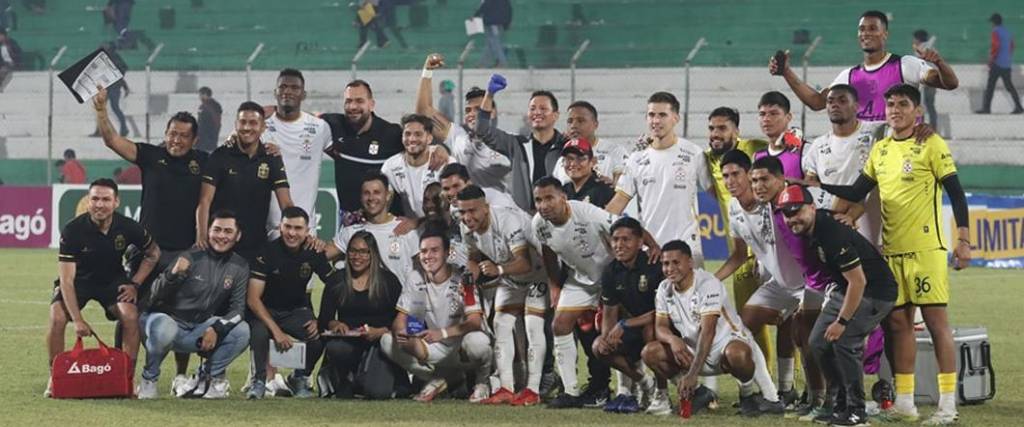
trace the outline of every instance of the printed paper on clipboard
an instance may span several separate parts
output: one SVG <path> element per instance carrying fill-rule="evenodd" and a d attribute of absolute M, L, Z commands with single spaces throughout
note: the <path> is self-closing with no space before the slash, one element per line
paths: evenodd
<path fill-rule="evenodd" d="M 107 88 L 124 78 L 124 71 L 118 67 L 103 48 L 96 50 L 67 69 L 61 72 L 58 76 L 80 104 L 91 98 L 98 92 L 97 85 Z"/>
<path fill-rule="evenodd" d="M 271 338 L 270 345 L 269 364 L 274 367 L 280 368 L 301 369 L 305 369 L 306 357 L 306 345 L 304 342 L 294 341 L 291 348 L 283 352 L 278 351 L 273 340 Z"/>

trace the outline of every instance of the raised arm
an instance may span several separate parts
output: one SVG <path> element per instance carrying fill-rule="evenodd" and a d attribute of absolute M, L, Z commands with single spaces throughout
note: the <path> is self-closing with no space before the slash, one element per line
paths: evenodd
<path fill-rule="evenodd" d="M 788 51 L 785 52 L 785 64 L 782 64 L 781 74 L 789 87 L 806 106 L 814 111 L 821 111 L 826 105 L 826 97 L 830 88 L 827 87 L 819 91 L 800 79 L 794 70 L 789 66 L 790 62 L 790 55 Z M 780 66 L 773 55 L 769 62 L 769 72 L 776 75 Z"/>
<path fill-rule="evenodd" d="M 435 139 L 443 140 L 448 136 L 449 128 L 452 124 L 448 118 L 434 107 L 432 96 L 433 85 L 432 80 L 433 71 L 444 66 L 444 59 L 440 54 L 432 53 L 426 57 L 418 87 L 415 107 L 416 113 L 429 117 L 434 122 L 433 131 L 433 135 Z"/>
<path fill-rule="evenodd" d="M 108 98 L 107 90 L 101 86 L 97 86 L 99 92 L 93 97 L 93 104 L 95 111 L 97 128 L 103 140 L 105 145 L 125 160 L 131 162 L 136 162 L 138 153 L 138 147 L 129 140 L 119 134 L 112 125 L 108 116 L 107 104 Z"/>

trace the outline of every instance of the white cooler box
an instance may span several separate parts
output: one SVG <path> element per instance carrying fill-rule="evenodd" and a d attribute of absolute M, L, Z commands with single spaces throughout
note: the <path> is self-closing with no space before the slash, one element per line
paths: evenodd
<path fill-rule="evenodd" d="M 990 346 L 986 328 L 978 326 L 953 328 L 954 348 L 956 356 L 957 392 L 958 405 L 979 404 L 994 397 L 996 389 L 995 376 L 992 366 Z M 925 330 L 916 333 L 917 351 L 915 370 L 915 403 L 920 404 L 936 405 L 939 397 L 937 379 L 938 370 L 934 347 L 929 332 Z M 878 377 L 888 379 L 892 384 L 892 375 L 887 360 L 883 358 Z"/>

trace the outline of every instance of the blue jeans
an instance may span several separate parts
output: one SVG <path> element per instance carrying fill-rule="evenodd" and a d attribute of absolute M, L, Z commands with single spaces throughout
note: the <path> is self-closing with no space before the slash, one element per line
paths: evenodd
<path fill-rule="evenodd" d="M 215 317 L 201 323 L 191 323 L 178 321 L 164 313 L 152 312 L 143 314 L 140 320 L 145 338 L 144 345 L 147 354 L 142 375 L 143 379 L 155 381 L 159 378 L 161 363 L 170 351 L 182 353 L 196 353 L 200 351 L 197 344 L 206 330 L 221 318 Z M 210 357 L 212 368 L 210 374 L 214 377 L 222 377 L 225 373 L 227 366 L 245 350 L 249 343 L 250 333 L 248 324 L 242 321 L 218 342 Z"/>
<path fill-rule="evenodd" d="M 504 67 L 508 64 L 502 39 L 503 30 L 501 26 L 495 25 L 490 25 L 485 28 L 487 47 L 482 65 L 489 68 L 496 60 L 496 67 Z"/>

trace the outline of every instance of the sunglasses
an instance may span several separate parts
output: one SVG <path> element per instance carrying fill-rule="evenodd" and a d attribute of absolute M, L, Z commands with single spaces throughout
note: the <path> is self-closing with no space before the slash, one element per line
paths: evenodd
<path fill-rule="evenodd" d="M 783 212 L 782 213 L 785 217 L 790 218 L 798 214 L 803 207 L 802 203 L 797 205 L 789 205 L 781 207 L 776 210 Z"/>

